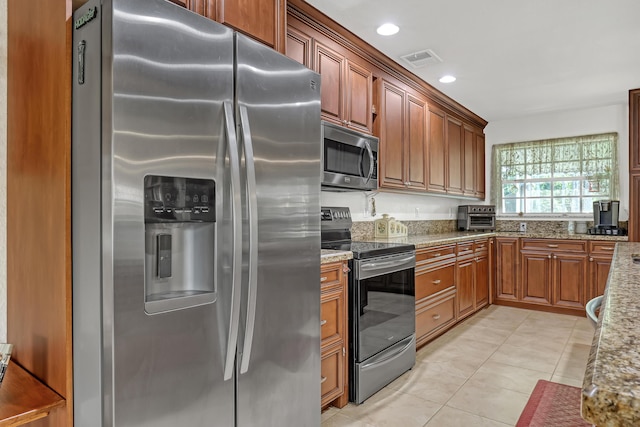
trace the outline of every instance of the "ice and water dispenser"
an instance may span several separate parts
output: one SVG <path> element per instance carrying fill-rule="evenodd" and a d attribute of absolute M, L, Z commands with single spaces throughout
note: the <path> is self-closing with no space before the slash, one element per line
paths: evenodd
<path fill-rule="evenodd" d="M 206 304 L 215 301 L 215 243 L 216 223 L 215 184 L 214 180 L 148 175 L 144 179 L 145 269 L 145 311 L 149 314 L 153 314 Z"/>

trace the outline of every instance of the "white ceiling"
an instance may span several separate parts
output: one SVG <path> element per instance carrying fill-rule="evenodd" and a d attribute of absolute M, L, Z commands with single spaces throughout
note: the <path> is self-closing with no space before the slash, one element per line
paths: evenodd
<path fill-rule="evenodd" d="M 627 103 L 629 89 L 640 88 L 640 0 L 340 0 L 305 0 L 312 5 L 447 95 L 488 121 L 494 121 L 546 112 Z M 431 48 L 444 62 L 413 70 L 399 56 Z M 374 32 L 378 25 L 391 21 L 400 27 L 400 33 L 385 38 Z M 443 74 L 454 74 L 458 81 L 443 85 L 438 80 Z"/>

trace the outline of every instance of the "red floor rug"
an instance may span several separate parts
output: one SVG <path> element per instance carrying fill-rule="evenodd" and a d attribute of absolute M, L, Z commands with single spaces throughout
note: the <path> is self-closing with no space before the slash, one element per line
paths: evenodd
<path fill-rule="evenodd" d="M 543 380 L 539 380 L 530 397 L 515 427 L 591 427 L 591 424 L 583 420 L 580 414 L 581 390 L 576 387 L 560 384 Z"/>

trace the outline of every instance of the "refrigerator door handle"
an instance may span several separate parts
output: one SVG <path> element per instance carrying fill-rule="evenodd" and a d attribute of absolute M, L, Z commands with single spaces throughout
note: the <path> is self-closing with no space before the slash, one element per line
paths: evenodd
<path fill-rule="evenodd" d="M 251 133 L 247 110 L 246 106 L 240 106 L 240 127 L 242 134 L 242 141 L 246 162 L 248 215 L 249 223 L 249 264 L 247 307 L 244 339 L 240 369 L 241 374 L 248 372 L 255 325 L 257 296 L 258 236 L 258 214 L 257 209 L 256 178 L 253 149 Z"/>
<path fill-rule="evenodd" d="M 238 337 L 241 299 L 241 290 L 240 286 L 242 269 L 242 208 L 239 153 L 234 121 L 232 105 L 228 102 L 224 102 L 225 128 L 228 144 L 231 184 L 232 214 L 233 244 L 232 279 L 230 323 L 224 371 L 224 381 L 230 380 L 233 376 L 235 357 Z"/>

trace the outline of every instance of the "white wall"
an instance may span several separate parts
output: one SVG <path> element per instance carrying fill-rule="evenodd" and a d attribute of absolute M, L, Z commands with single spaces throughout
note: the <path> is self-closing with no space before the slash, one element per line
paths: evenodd
<path fill-rule="evenodd" d="M 489 200 L 490 181 L 491 147 L 496 144 L 585 135 L 612 132 L 618 132 L 620 179 L 620 200 L 621 204 L 620 215 L 620 220 L 628 220 L 629 202 L 629 163 L 628 104 L 622 104 L 595 108 L 572 110 L 542 114 L 507 120 L 490 122 L 485 129 L 486 141 L 487 199 Z"/>
<path fill-rule="evenodd" d="M 399 220 L 426 220 L 455 219 L 457 212 L 457 206 L 461 204 L 476 204 L 481 203 L 476 200 L 451 198 L 439 196 L 402 194 L 383 192 L 372 193 L 358 192 L 347 192 L 339 193 L 322 191 L 321 206 L 346 206 L 350 208 L 354 221 L 367 221 L 381 218 L 382 214 L 387 213 Z M 371 217 L 371 198 L 375 199 L 377 216 Z"/>
<path fill-rule="evenodd" d="M 7 327 L 6 316 L 7 309 L 6 304 L 7 299 L 6 294 L 7 290 L 6 271 L 6 212 L 7 208 L 6 185 L 6 158 L 7 136 L 7 53 L 7 0 L 0 0 L 0 342 L 6 342 Z"/>

